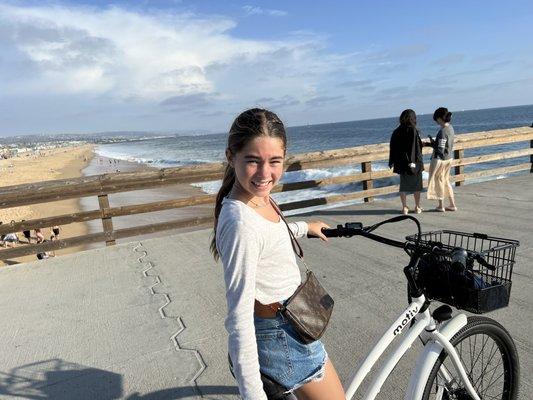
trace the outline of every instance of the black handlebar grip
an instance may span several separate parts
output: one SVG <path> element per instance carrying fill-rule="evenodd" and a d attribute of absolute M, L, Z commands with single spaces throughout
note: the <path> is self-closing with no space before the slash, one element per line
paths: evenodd
<path fill-rule="evenodd" d="M 327 237 L 339 237 L 339 233 L 338 229 L 330 228 L 322 228 L 321 230 L 323 234 Z"/>
<path fill-rule="evenodd" d="M 322 228 L 321 230 L 323 234 L 327 237 L 338 237 L 340 236 L 338 230 L 339 229 L 329 228 Z M 318 236 L 310 234 L 308 234 L 307 237 L 310 238 L 319 238 Z"/>

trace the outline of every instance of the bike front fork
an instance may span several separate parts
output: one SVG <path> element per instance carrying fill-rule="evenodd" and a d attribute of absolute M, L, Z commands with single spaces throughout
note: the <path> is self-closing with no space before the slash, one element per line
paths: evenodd
<path fill-rule="evenodd" d="M 433 331 L 432 335 L 435 341 L 443 347 L 443 351 L 445 351 L 451 359 L 452 363 L 459 375 L 466 391 L 474 400 L 481 400 L 471 382 L 467 374 L 459 356 L 453 345 L 452 345 L 448 339 L 437 331 Z M 455 381 L 443 363 L 439 370 L 439 374 L 447 387 L 452 387 Z M 441 397 L 444 393 L 445 386 L 439 387 L 439 392 L 442 391 Z"/>

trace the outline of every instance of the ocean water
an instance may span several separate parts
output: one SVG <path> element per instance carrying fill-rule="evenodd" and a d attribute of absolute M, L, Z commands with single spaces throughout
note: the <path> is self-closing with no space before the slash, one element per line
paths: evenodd
<path fill-rule="evenodd" d="M 181 166 L 223 161 L 227 137 L 226 133 L 190 136 L 177 136 L 139 141 L 99 145 L 96 150 L 99 155 L 147 164 L 159 168 Z M 391 133 L 398 125 L 398 117 L 294 127 L 287 127 L 289 154 L 344 148 L 389 141 Z M 533 123 L 533 105 L 454 112 L 452 121 L 456 134 L 529 126 Z M 275 194 L 274 198 L 281 203 L 356 191 L 361 189 L 361 184 L 354 183 Z M 360 165 L 333 168 L 304 170 L 286 173 L 281 182 L 289 182 L 352 174 L 360 171 Z M 423 139 L 428 135 L 435 136 L 439 128 L 432 119 L 432 115 L 418 115 L 418 125 Z M 466 150 L 464 155 L 469 156 L 523 148 L 529 144 L 518 143 L 478 149 Z M 465 167 L 466 172 L 514 164 L 529 161 L 528 157 L 473 165 Z M 196 184 L 206 193 L 216 193 L 220 185 L 220 180 Z M 397 178 L 375 181 L 375 187 L 386 186 L 396 183 Z M 386 162 L 373 163 L 373 170 L 388 169 Z M 501 177 L 485 178 L 496 179 Z"/>

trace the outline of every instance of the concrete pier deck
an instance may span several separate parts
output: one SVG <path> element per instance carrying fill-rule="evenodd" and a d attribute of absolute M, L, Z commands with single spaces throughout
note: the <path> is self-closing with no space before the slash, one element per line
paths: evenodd
<path fill-rule="evenodd" d="M 208 250 L 211 230 L 203 230 L 78 253 L 49 260 L 0 268 L 0 398 L 55 399 L 239 399 L 236 385 L 227 368 L 227 336 L 223 326 L 226 308 L 221 264 L 215 264 Z M 331 240 L 328 244 L 310 240 L 302 240 L 307 262 L 337 302 L 332 320 L 323 340 L 343 382 L 347 380 L 382 332 L 406 306 L 405 280 L 401 271 L 408 259 L 402 251 L 360 238 Z M 506 179 L 473 184 L 457 188 L 456 194 L 459 211 L 445 213 L 429 212 L 434 203 L 424 200 L 426 211 L 419 216 L 424 231 L 442 229 L 476 232 L 519 240 L 510 307 L 488 314 L 510 330 L 519 351 L 521 367 L 521 400 L 530 399 L 533 392 L 533 175 L 523 175 Z M 323 211 L 291 219 L 323 220 L 331 225 L 354 221 L 370 224 L 398 214 L 399 199 L 388 200 Z M 416 344 L 413 349 L 400 363 L 382 390 L 379 399 L 401 399 L 420 344 Z M 397 239 L 414 232 L 414 225 L 406 222 L 385 227 L 382 231 Z"/>

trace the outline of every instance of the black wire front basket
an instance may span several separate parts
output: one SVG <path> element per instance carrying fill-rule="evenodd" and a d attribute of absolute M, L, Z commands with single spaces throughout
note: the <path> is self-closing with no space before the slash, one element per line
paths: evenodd
<path fill-rule="evenodd" d="M 415 272 L 415 281 L 424 291 L 427 298 L 435 300 L 478 314 L 484 313 L 508 306 L 511 291 L 513 266 L 515 261 L 515 252 L 519 242 L 514 240 L 492 237 L 482 234 L 443 230 L 423 233 L 420 238 L 420 244 L 431 247 L 437 246 L 447 250 L 462 248 L 468 251 L 480 253 L 487 263 L 495 267 L 493 270 L 474 259 L 467 264 L 466 269 L 457 267 L 457 264 L 452 264 L 450 256 L 435 256 L 429 252 L 422 256 Z M 418 238 L 418 234 L 405 237 L 407 241 L 415 243 Z"/>

